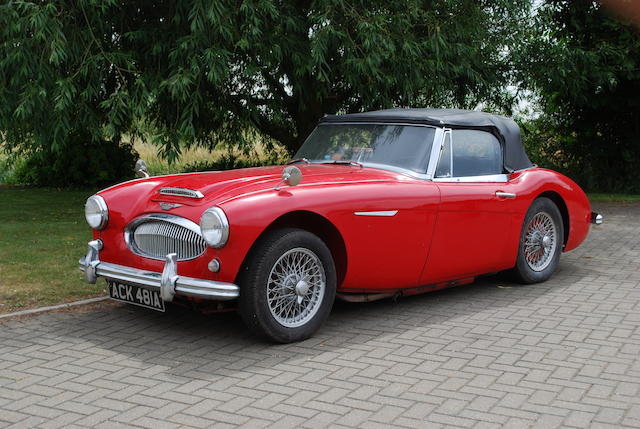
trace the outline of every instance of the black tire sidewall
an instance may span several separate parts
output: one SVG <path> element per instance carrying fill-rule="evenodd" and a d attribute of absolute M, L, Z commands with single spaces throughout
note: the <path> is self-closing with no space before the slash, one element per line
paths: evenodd
<path fill-rule="evenodd" d="M 544 197 L 540 197 L 534 200 L 527 212 L 521 229 L 520 236 L 517 260 L 514 271 L 519 281 L 526 284 L 538 283 L 548 280 L 557 268 L 562 251 L 564 239 L 564 228 L 561 214 L 555 203 L 549 199 Z M 552 219 L 555 225 L 558 236 L 556 242 L 556 249 L 552 260 L 546 268 L 540 271 L 536 271 L 529 267 L 525 258 L 524 248 L 525 236 L 528 224 L 535 215 L 542 212 L 547 213 Z"/>
<path fill-rule="evenodd" d="M 307 231 L 293 228 L 287 228 L 274 231 L 264 236 L 252 251 L 242 269 L 239 279 L 240 287 L 239 308 L 240 314 L 250 330 L 275 342 L 285 343 L 302 340 L 308 338 L 316 332 L 329 315 L 335 298 L 336 288 L 336 275 L 334 262 L 330 251 L 323 241 L 315 235 Z M 319 308 L 313 318 L 303 325 L 298 327 L 286 327 L 280 324 L 272 315 L 267 301 L 267 281 L 272 268 L 278 259 L 287 251 L 298 247 L 310 250 L 320 259 L 324 269 L 326 282 L 324 295 Z"/>

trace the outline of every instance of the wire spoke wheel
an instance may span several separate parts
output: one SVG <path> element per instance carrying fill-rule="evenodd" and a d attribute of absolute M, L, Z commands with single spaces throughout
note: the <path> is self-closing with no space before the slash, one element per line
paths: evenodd
<path fill-rule="evenodd" d="M 526 228 L 524 240 L 524 257 L 527 264 L 533 271 L 539 272 L 544 270 L 551 262 L 554 258 L 557 246 L 558 236 L 558 231 L 551 215 L 545 212 L 538 212 L 530 220 Z"/>
<path fill-rule="evenodd" d="M 240 315 L 251 331 L 279 343 L 289 343 L 303 340 L 311 336 L 318 330 L 329 315 L 335 298 L 337 283 L 335 264 L 330 250 L 322 239 L 308 231 L 296 228 L 280 228 L 267 233 L 260 239 L 242 269 L 238 280 L 242 290 L 238 302 Z"/>
<path fill-rule="evenodd" d="M 280 325 L 291 328 L 303 325 L 314 317 L 321 305 L 326 290 L 326 276 L 322 263 L 316 254 L 309 249 L 298 247 L 287 251 L 277 259 L 271 270 L 267 280 L 267 302 L 272 315 Z"/>

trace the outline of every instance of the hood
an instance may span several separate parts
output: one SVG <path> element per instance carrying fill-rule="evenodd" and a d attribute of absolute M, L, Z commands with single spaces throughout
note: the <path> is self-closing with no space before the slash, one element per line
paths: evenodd
<path fill-rule="evenodd" d="M 156 183 L 154 187 L 151 191 L 157 198 L 163 199 L 168 196 L 160 194 L 161 188 L 169 188 L 188 189 L 200 192 L 203 196 L 203 200 L 209 201 L 211 197 L 224 195 L 233 190 L 238 190 L 243 188 L 263 185 L 265 188 L 281 177 L 282 167 L 273 166 L 275 167 L 266 167 L 221 171 L 216 171 L 186 174 L 156 177 Z"/>
<path fill-rule="evenodd" d="M 101 191 L 100 195 L 110 199 L 120 197 L 137 200 L 177 202 L 187 205 L 193 206 L 205 203 L 209 205 L 219 203 L 248 193 L 274 189 L 280 181 L 284 166 L 271 166 L 221 171 L 217 171 L 158 176 L 126 182 Z M 381 181 L 398 180 L 399 174 L 383 170 L 347 165 L 341 165 L 295 164 L 302 172 L 302 180 L 299 186 L 327 185 L 366 181 Z M 162 188 L 175 188 L 200 192 L 202 197 L 194 198 L 182 195 L 167 195 L 159 193 Z"/>

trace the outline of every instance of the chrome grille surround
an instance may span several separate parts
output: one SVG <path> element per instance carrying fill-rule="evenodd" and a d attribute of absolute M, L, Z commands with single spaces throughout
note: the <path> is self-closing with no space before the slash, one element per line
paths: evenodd
<path fill-rule="evenodd" d="M 164 187 L 159 190 L 159 194 L 165 195 L 178 196 L 190 198 L 200 199 L 204 197 L 202 193 L 199 191 L 186 188 L 172 187 Z"/>
<path fill-rule="evenodd" d="M 176 253 L 179 261 L 194 259 L 204 253 L 207 246 L 201 234 L 199 225 L 187 219 L 172 215 L 160 213 L 154 213 L 137 218 L 125 228 L 124 236 L 125 241 L 132 252 L 141 256 L 152 259 L 164 260 L 167 254 Z"/>

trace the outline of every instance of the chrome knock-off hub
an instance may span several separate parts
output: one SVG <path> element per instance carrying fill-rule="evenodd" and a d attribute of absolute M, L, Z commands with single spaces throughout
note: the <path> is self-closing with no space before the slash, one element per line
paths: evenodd
<path fill-rule="evenodd" d="M 295 287 L 295 292 L 297 296 L 297 300 L 298 304 L 302 304 L 303 297 L 305 297 L 308 292 L 309 288 L 309 284 L 305 281 L 303 280 L 299 280 L 301 281 L 298 281 Z"/>

